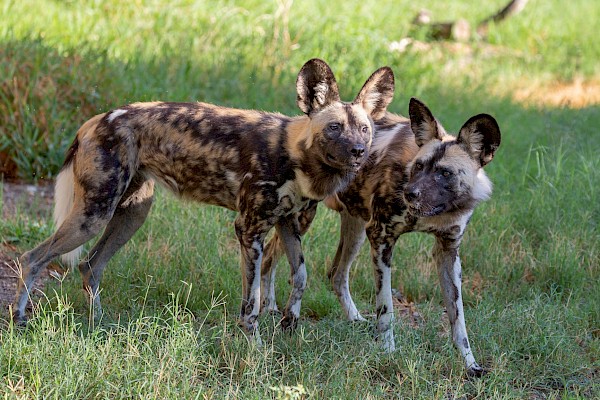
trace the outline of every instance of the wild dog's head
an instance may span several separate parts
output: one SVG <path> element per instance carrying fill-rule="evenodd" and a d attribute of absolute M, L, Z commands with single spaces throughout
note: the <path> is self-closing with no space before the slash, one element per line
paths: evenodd
<path fill-rule="evenodd" d="M 303 66 L 297 78 L 297 103 L 300 109 L 310 117 L 310 137 L 306 138 L 305 147 L 311 149 L 321 163 L 334 170 L 356 172 L 368 157 L 374 128 L 373 119 L 381 118 L 393 97 L 394 87 L 394 78 L 392 70 L 387 67 L 383 67 L 374 72 L 364 85 L 355 99 L 350 103 L 340 101 L 338 87 L 334 76 L 328 65 L 322 60 L 312 59 Z"/>
<path fill-rule="evenodd" d="M 470 118 L 461 128 L 457 137 L 448 135 L 425 104 L 414 98 L 410 100 L 409 111 L 411 127 L 420 150 L 407 167 L 408 181 L 404 189 L 404 197 L 410 213 L 416 216 L 434 216 L 443 213 L 471 209 L 479 202 L 488 198 L 491 193 L 491 183 L 482 168 L 491 161 L 501 141 L 500 130 L 496 121 L 491 115 L 480 114 Z"/>

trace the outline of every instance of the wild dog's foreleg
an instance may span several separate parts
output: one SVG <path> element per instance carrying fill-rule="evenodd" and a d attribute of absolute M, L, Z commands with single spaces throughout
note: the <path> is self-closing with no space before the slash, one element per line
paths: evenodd
<path fill-rule="evenodd" d="M 391 352 L 395 350 L 395 346 L 393 330 L 394 313 L 391 289 L 391 260 L 394 246 L 398 236 L 397 234 L 390 232 L 391 228 L 387 225 L 376 220 L 367 227 L 367 233 L 371 246 L 371 254 L 373 262 L 376 291 L 377 338 L 385 352 Z"/>
<path fill-rule="evenodd" d="M 484 369 L 476 362 L 471 349 L 466 329 L 461 290 L 461 283 L 462 277 L 461 264 L 458 251 L 460 240 L 453 240 L 443 239 L 438 237 L 434 246 L 433 253 L 434 259 L 437 265 L 440 282 L 444 300 L 451 327 L 453 341 L 455 345 L 459 350 L 465 362 L 469 375 L 476 376 L 480 376 L 485 373 Z"/>
<path fill-rule="evenodd" d="M 145 179 L 142 175 L 136 175 L 123 196 L 119 205 L 115 211 L 102 236 L 91 250 L 88 257 L 79 264 L 79 269 L 82 275 L 83 287 L 88 295 L 93 307 L 94 316 L 97 320 L 102 312 L 100 303 L 99 286 L 103 271 L 111 257 L 126 243 L 143 224 L 151 207 L 153 199 L 154 181 Z"/>
<path fill-rule="evenodd" d="M 240 254 L 241 258 L 240 263 L 242 275 L 242 298 L 239 324 L 247 335 L 257 344 L 261 345 L 262 343 L 258 329 L 258 318 L 260 310 L 261 293 L 261 265 L 263 254 L 263 250 L 264 238 L 272 226 L 263 221 L 257 221 L 245 217 L 244 213 L 240 213 L 235 221 L 235 228 L 236 234 L 240 243 Z"/>
<path fill-rule="evenodd" d="M 292 289 L 287 303 L 283 313 L 283 317 L 281 323 L 283 329 L 295 329 L 300 313 L 302 296 L 306 286 L 307 276 L 304 257 L 302 251 L 301 244 L 300 232 L 297 219 L 294 215 L 289 217 L 282 219 L 276 224 L 277 233 L 285 250 L 290 266 Z"/>
<path fill-rule="evenodd" d="M 92 224 L 84 213 L 83 203 L 80 201 L 76 201 L 71 212 L 62 224 L 52 236 L 33 249 L 25 253 L 19 258 L 20 270 L 21 274 L 18 285 L 12 312 L 14 322 L 21 324 L 26 321 L 25 310 L 29 296 L 29 290 L 42 269 L 46 267 L 51 260 L 61 255 L 72 251 L 85 243 L 95 237 L 106 224 L 107 219 L 95 219 Z"/>
<path fill-rule="evenodd" d="M 285 252 L 284 247 L 281 241 L 279 234 L 276 233 L 272 239 L 268 243 L 265 248 L 265 254 L 263 258 L 261 276 L 262 281 L 261 286 L 261 296 L 262 312 L 278 312 L 277 305 L 275 299 L 275 277 L 277 262 Z M 305 209 L 296 214 L 300 236 L 303 236 L 308 230 L 316 214 L 318 202 L 313 202 Z"/>
<path fill-rule="evenodd" d="M 340 213 L 341 219 L 340 236 L 340 240 L 334 260 L 328 272 L 328 276 L 332 284 L 334 290 L 342 306 L 347 318 L 351 321 L 366 321 L 360 314 L 351 296 L 349 289 L 349 274 L 351 266 L 359 251 L 366 237 L 365 226 L 365 222 L 360 218 L 356 218 L 352 216 L 345 210 Z"/>

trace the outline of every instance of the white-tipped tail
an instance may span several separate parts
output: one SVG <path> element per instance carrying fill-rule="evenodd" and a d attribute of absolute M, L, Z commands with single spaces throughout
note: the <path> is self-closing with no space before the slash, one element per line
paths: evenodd
<path fill-rule="evenodd" d="M 66 219 L 72 209 L 74 200 L 74 181 L 73 164 L 71 163 L 63 168 L 57 177 L 55 185 L 55 192 L 54 196 L 55 200 L 54 211 L 54 219 L 56 230 L 60 227 Z M 78 264 L 82 249 L 82 245 L 74 250 L 61 256 L 61 260 L 66 264 L 73 267 Z"/>

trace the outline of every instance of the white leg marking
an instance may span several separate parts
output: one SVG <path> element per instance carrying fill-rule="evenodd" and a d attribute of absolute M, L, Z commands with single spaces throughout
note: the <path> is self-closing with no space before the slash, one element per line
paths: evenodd
<path fill-rule="evenodd" d="M 258 346 L 262 346 L 262 342 L 258 328 L 258 324 L 257 320 L 260 310 L 261 292 L 260 288 L 261 284 L 261 265 L 263 252 L 261 243 L 258 241 L 253 241 L 252 247 L 258 255 L 252 262 L 252 266 L 254 270 L 254 275 L 250 286 L 248 302 L 252 302 L 252 311 L 248 314 L 243 313 L 241 317 L 245 333 L 251 343 L 253 343 Z"/>
<path fill-rule="evenodd" d="M 252 283 L 250 296 L 255 300 L 253 306 L 251 316 L 258 316 L 260 311 L 260 298 L 261 289 L 260 285 L 261 281 L 260 276 L 262 259 L 263 253 L 261 244 L 257 241 L 253 241 L 252 247 L 259 255 L 254 262 L 254 267 L 255 275 Z"/>
<path fill-rule="evenodd" d="M 345 263 L 337 269 L 333 279 L 334 292 L 335 292 L 346 316 L 349 321 L 366 321 L 359 312 L 351 296 L 349 289 L 349 272 L 352 259 L 349 263 Z"/>
<path fill-rule="evenodd" d="M 453 285 L 457 288 L 457 298 L 454 305 L 457 315 L 456 319 L 452 325 L 452 334 L 454 343 L 461 353 L 465 361 L 467 368 L 477 364 L 472 352 L 466 329 L 461 289 L 461 265 L 460 258 L 457 256 L 453 267 L 451 277 Z"/>
<path fill-rule="evenodd" d="M 293 278 L 296 281 L 302 282 L 302 285 L 296 287 L 294 284 L 292 302 L 290 306 L 290 310 L 295 318 L 299 318 L 301 306 L 302 294 L 305 288 L 307 278 L 307 274 L 305 265 L 303 262 L 299 267 L 296 274 Z"/>
<path fill-rule="evenodd" d="M 395 350 L 395 344 L 393 330 L 393 325 L 394 315 L 391 288 L 391 268 L 383 262 L 383 254 L 387 244 L 381 244 L 377 250 L 376 262 L 378 271 L 381 276 L 381 284 L 379 293 L 376 296 L 376 308 L 379 315 L 377 326 L 378 338 L 384 351 L 391 352 Z"/>

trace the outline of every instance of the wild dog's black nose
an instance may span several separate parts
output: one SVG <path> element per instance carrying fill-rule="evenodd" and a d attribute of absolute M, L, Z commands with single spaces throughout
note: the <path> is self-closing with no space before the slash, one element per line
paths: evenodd
<path fill-rule="evenodd" d="M 419 198 L 420 194 L 420 191 L 417 189 L 413 187 L 407 187 L 405 191 L 404 195 L 407 200 L 411 202 Z"/>
<path fill-rule="evenodd" d="M 358 158 L 363 156 L 365 152 L 365 146 L 362 144 L 355 144 L 351 150 L 351 152 L 353 156 Z"/>

